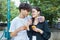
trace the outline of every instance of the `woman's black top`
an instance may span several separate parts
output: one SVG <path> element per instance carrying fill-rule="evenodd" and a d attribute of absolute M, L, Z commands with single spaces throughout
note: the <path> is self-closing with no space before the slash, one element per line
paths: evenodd
<path fill-rule="evenodd" d="M 27 32 L 29 39 L 32 40 L 32 36 L 36 36 L 36 40 L 48 40 L 50 38 L 51 34 L 50 30 L 48 26 L 48 23 L 46 21 L 42 22 L 40 24 L 40 22 L 36 25 L 35 26 L 40 29 L 43 30 L 43 34 L 41 34 L 38 32 L 36 32 L 32 30 L 32 25 L 29 26 L 30 30 L 28 31 Z"/>

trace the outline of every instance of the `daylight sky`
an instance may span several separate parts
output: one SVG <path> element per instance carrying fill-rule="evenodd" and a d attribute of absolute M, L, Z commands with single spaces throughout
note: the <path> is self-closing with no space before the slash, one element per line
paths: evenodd
<path fill-rule="evenodd" d="M 17 8 L 19 6 L 20 2 L 20 0 L 10 0 L 15 3 L 14 4 Z"/>

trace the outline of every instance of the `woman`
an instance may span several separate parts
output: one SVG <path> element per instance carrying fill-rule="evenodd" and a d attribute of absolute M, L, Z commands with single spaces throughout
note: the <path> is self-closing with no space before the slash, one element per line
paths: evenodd
<path fill-rule="evenodd" d="M 41 16 L 41 11 L 39 7 L 33 7 L 32 10 L 32 25 L 29 26 L 30 30 L 27 32 L 28 34 L 29 39 L 32 40 L 48 40 L 50 37 L 51 33 L 49 27 L 48 29 L 48 25 L 44 18 L 44 16 Z"/>

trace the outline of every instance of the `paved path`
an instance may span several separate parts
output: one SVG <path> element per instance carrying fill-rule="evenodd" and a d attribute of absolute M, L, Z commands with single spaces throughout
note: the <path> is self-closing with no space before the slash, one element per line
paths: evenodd
<path fill-rule="evenodd" d="M 52 31 L 51 34 L 51 38 L 48 40 L 60 40 L 60 31 Z M 0 38 L 2 36 L 3 32 L 4 31 L 0 31 Z M 3 36 L 2 40 L 6 40 L 5 36 L 4 38 Z"/>
<path fill-rule="evenodd" d="M 0 31 L 0 38 L 1 38 L 2 35 L 3 35 L 3 31 Z M 0 39 L 0 40 L 5 40 L 7 39 L 4 37 L 2 37 L 2 39 Z"/>

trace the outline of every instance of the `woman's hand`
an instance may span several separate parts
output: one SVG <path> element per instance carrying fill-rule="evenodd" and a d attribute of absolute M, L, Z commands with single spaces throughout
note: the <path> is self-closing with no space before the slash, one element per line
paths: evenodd
<path fill-rule="evenodd" d="M 33 31 L 38 32 L 42 34 L 43 34 L 43 30 L 42 30 L 38 28 L 33 28 Z"/>

